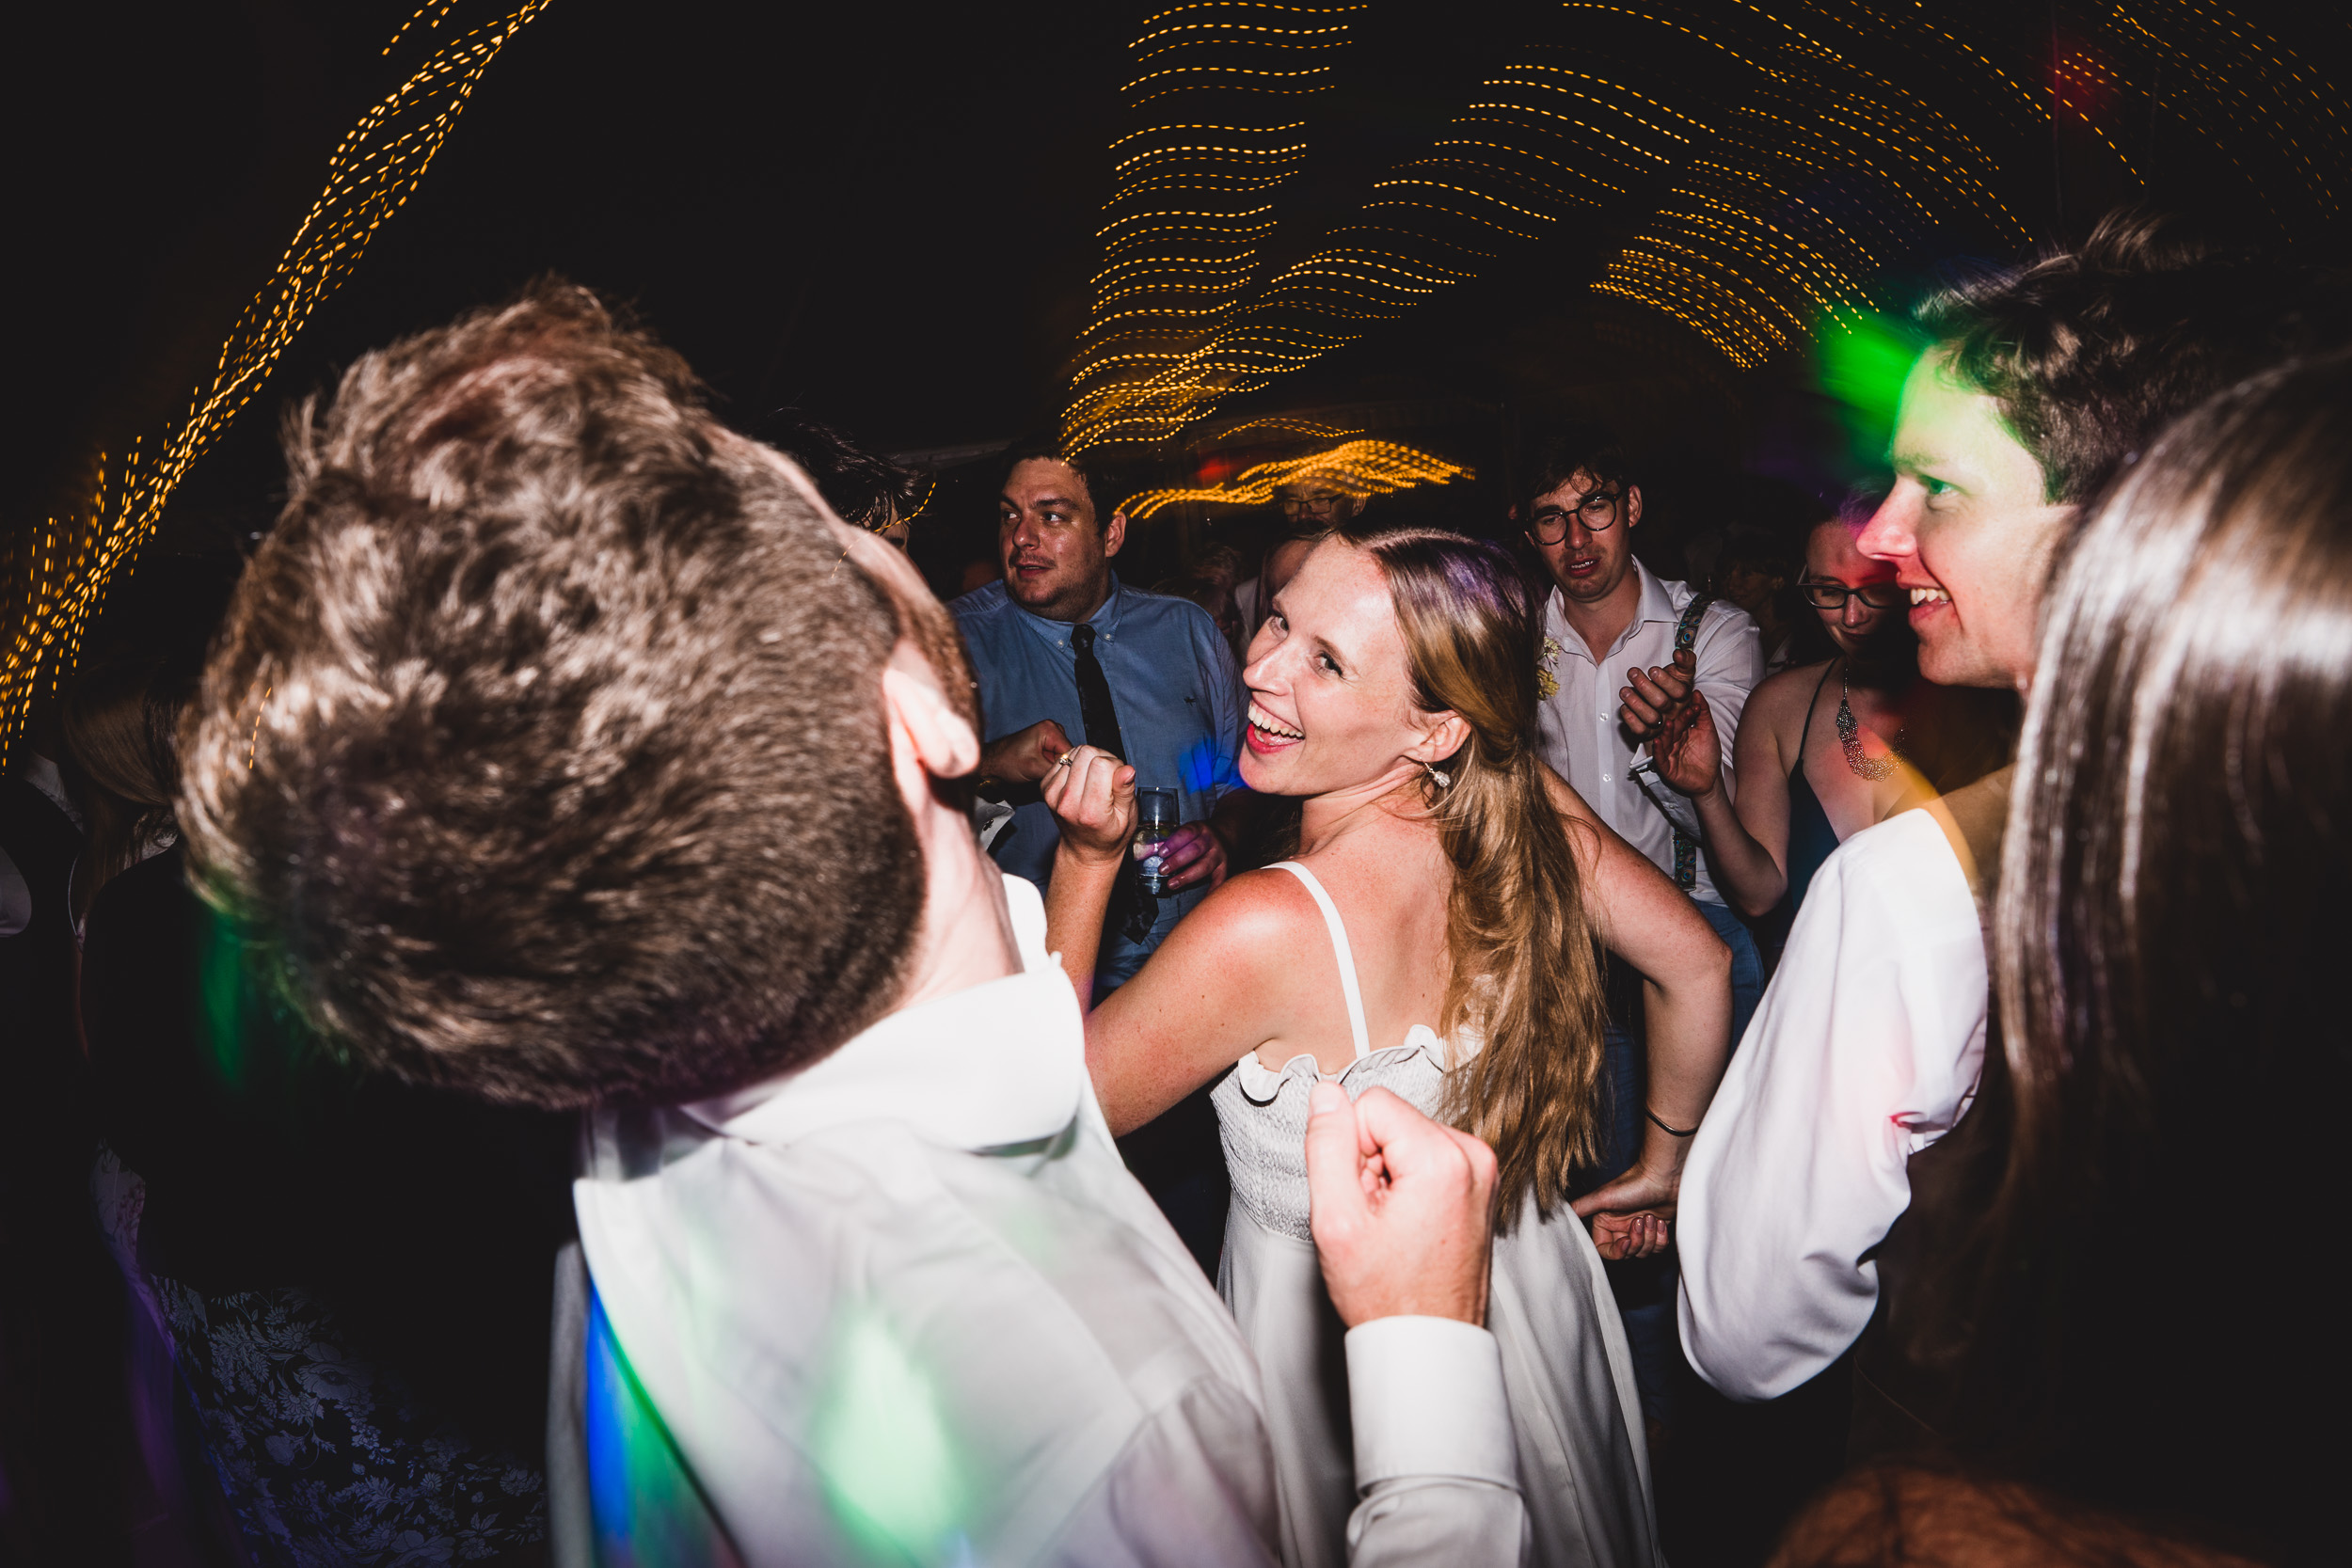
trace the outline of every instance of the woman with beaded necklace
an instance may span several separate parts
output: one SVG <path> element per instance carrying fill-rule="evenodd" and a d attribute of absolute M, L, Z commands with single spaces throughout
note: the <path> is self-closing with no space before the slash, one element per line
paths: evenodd
<path fill-rule="evenodd" d="M 1816 525 L 1808 536 L 1800 590 L 1836 650 L 1833 657 L 1785 670 L 1756 687 L 1739 727 L 1735 755 L 1737 799 L 1724 786 L 1719 740 L 1704 697 L 1690 689 L 1680 670 L 1652 670 L 1626 693 L 1628 713 L 1637 720 L 1669 712 L 1663 736 L 1653 743 L 1661 777 L 1694 801 L 1708 865 L 1735 909 L 1752 918 L 1767 915 L 1786 899 L 1792 914 L 1820 866 L 1845 838 L 1942 792 L 1973 781 L 2005 761 L 2016 707 L 2010 694 L 1937 687 L 1915 676 L 1915 641 L 1901 610 L 1906 599 L 1891 563 L 1862 556 L 1853 541 L 1873 507 L 1860 499 Z"/>

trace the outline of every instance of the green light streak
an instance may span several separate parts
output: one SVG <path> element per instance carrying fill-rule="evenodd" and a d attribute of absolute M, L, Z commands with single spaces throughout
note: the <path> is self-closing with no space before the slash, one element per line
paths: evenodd
<path fill-rule="evenodd" d="M 818 1408 L 810 1443 L 844 1531 L 877 1560 L 942 1563 L 963 1556 L 971 1492 L 932 1380 L 880 1318 L 862 1314 L 848 1323 L 835 1353 L 830 1386 Z"/>
<path fill-rule="evenodd" d="M 1903 384 L 1925 343 L 1920 335 L 1907 323 L 1878 314 L 1867 313 L 1819 324 L 1816 340 L 1820 390 L 1837 404 L 1857 457 L 1873 466 L 1883 461 L 1895 423 Z"/>

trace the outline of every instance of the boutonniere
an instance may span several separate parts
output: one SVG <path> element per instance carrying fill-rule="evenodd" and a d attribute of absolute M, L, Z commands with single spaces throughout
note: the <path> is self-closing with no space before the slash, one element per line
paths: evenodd
<path fill-rule="evenodd" d="M 1548 700 L 1557 694 L 1559 686 L 1553 668 L 1554 661 L 1562 650 L 1562 645 L 1556 638 L 1545 636 L 1538 662 L 1537 678 L 1539 700 Z"/>

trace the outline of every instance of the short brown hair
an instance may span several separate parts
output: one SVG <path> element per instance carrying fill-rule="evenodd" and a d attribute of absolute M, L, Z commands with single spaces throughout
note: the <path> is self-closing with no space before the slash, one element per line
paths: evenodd
<path fill-rule="evenodd" d="M 725 1091 L 814 1059 L 889 1005 L 921 910 L 922 855 L 894 785 L 878 683 L 901 626 L 889 594 L 844 555 L 842 536 L 783 461 L 717 424 L 684 363 L 576 287 L 548 280 L 519 299 L 362 357 L 323 415 L 307 404 L 288 424 L 291 499 L 242 580 L 184 733 L 181 815 L 199 880 L 309 1021 L 365 1066 L 498 1101 L 561 1108 L 613 1100 L 676 1101 Z"/>
<path fill-rule="evenodd" d="M 2224 387 L 2295 352 L 2340 341 L 2341 292 L 2315 286 L 2316 278 L 2253 257 L 2225 252 L 2180 217 L 2132 208 L 2108 214 L 2078 250 L 2056 253 L 2015 271 L 1992 274 L 1935 293 L 1921 305 L 1916 316 L 1961 380 L 1995 399 L 2016 436 L 2042 467 L 2045 499 L 2054 503 L 2087 504 L 2174 420 Z"/>
<path fill-rule="evenodd" d="M 1084 487 L 1098 532 L 1103 532 L 1133 491 L 1130 482 L 1105 462 L 1097 451 L 1067 449 L 1057 438 L 1048 436 L 1034 436 L 1011 443 L 998 458 L 1000 486 L 1009 482 L 1013 470 L 1026 461 L 1041 460 L 1055 462 L 1070 468 Z"/>

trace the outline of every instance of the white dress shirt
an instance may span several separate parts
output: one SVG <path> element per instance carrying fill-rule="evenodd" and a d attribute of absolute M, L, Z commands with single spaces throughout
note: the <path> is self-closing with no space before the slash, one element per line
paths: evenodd
<path fill-rule="evenodd" d="M 1663 784 L 1635 778 L 1635 765 L 1647 759 L 1647 743 L 1637 742 L 1617 718 L 1627 670 L 1672 664 L 1678 621 L 1695 593 L 1686 582 L 1663 582 L 1635 561 L 1641 594 L 1633 618 L 1613 644 L 1597 657 L 1564 615 L 1561 591 L 1555 586 L 1547 599 L 1540 663 L 1553 689 L 1537 705 L 1543 759 L 1621 836 L 1672 877 L 1675 868 L 1673 818 L 1678 817 L 1693 840 L 1698 836 L 1695 807 Z M 1764 675 L 1760 634 L 1753 619 L 1730 601 L 1717 599 L 1703 612 L 1695 633 L 1696 685 L 1706 695 L 1718 733 L 1725 782 L 1730 784 L 1734 738 L 1748 695 Z M 1723 904 L 1701 851 L 1692 895 L 1703 902 Z"/>
<path fill-rule="evenodd" d="M 1976 1090 L 1988 1031 L 1988 974 L 1978 907 L 1945 832 L 1927 810 L 1909 810 L 1850 838 L 1823 863 L 1797 916 L 1779 967 L 1697 1132 L 1679 1193 L 1680 1338 L 1692 1366 L 1715 1387 L 1737 1400 L 1772 1399 L 1808 1381 L 1855 1341 L 1872 1315 L 1878 1291 L 1877 1265 L 1864 1259 L 1910 1204 L 1907 1161 L 1956 1124 Z"/>
<path fill-rule="evenodd" d="M 578 1560 L 592 1530 L 605 1559 L 772 1563 L 1247 1563 L 1274 1561 L 1281 1531 L 1258 1375 L 1231 1317 L 1153 1204 L 1124 1169 L 1091 1093 L 1075 999 L 1043 947 L 1042 904 L 1028 883 L 1005 881 L 1026 972 L 892 1014 L 812 1067 L 719 1101 L 589 1115 L 575 1200 L 592 1291 L 585 1331 L 560 1323 L 549 1458 L 551 1530 L 560 1560 Z M 1346 1338 L 1360 1501 L 1349 1528 L 1359 1564 L 1519 1561 L 1527 1530 L 1496 1341 L 1485 1330 L 1451 1321 L 1398 1317 L 1360 1326 Z"/>

